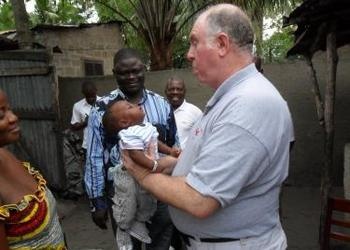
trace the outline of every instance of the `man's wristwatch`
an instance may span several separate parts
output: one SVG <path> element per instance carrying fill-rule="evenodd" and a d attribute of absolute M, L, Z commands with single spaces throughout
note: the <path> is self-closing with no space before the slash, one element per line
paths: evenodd
<path fill-rule="evenodd" d="M 155 172 L 157 170 L 158 166 L 158 161 L 156 160 L 154 160 L 153 168 L 152 168 L 151 172 Z"/>

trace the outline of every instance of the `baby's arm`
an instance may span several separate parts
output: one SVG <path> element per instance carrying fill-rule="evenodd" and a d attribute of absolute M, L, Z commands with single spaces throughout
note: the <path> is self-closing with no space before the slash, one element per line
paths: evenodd
<path fill-rule="evenodd" d="M 168 146 L 162 142 L 158 140 L 158 150 L 160 153 L 170 155 L 174 157 L 178 157 L 180 155 L 181 151 L 179 148 L 173 147 L 173 148 Z"/>
<path fill-rule="evenodd" d="M 151 158 L 146 157 L 143 150 L 130 149 L 128 150 L 130 158 L 136 163 L 139 165 L 143 166 L 143 167 L 148 169 L 153 170 L 155 164 L 158 164 L 154 162 L 156 161 L 149 159 Z"/>
<path fill-rule="evenodd" d="M 162 157 L 161 159 L 157 160 L 152 160 L 145 156 L 144 152 L 141 150 L 132 150 L 128 150 L 130 158 L 136 163 L 141 166 L 150 170 L 153 172 L 170 174 L 171 173 L 174 166 L 176 165 L 177 159 L 171 156 Z"/>

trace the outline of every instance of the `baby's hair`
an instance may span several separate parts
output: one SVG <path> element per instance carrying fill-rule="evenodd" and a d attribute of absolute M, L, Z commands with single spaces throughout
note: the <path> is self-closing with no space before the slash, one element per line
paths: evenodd
<path fill-rule="evenodd" d="M 122 99 L 116 98 L 118 99 L 115 99 L 109 103 L 107 104 L 106 109 L 104 113 L 102 118 L 102 122 L 104 129 L 107 133 L 108 134 L 113 134 L 119 132 L 117 127 L 116 124 L 117 122 L 111 111 L 111 107 L 118 102 L 124 100 Z"/>

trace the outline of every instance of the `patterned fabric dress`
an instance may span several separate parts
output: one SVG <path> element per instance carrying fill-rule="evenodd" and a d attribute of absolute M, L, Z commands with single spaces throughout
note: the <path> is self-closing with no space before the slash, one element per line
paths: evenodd
<path fill-rule="evenodd" d="M 30 163 L 23 163 L 24 166 L 28 171 L 36 180 L 38 184 L 37 190 L 34 194 L 26 195 L 23 198 L 18 204 L 9 204 L 0 206 L 0 222 L 5 222 L 5 229 L 8 242 L 10 249 L 21 250 L 29 250 L 33 249 L 38 250 L 66 250 L 63 233 L 60 226 L 57 214 L 55 199 L 50 191 L 46 186 L 46 182 L 39 172 L 30 167 Z"/>

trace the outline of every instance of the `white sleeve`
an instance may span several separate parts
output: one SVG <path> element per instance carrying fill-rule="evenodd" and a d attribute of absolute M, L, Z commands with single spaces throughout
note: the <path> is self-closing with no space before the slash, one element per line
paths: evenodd
<path fill-rule="evenodd" d="M 77 104 L 74 104 L 72 112 L 71 124 L 80 123 L 81 121 L 81 115 L 77 106 Z"/>
<path fill-rule="evenodd" d="M 119 133 L 120 141 L 120 148 L 122 149 L 126 149 L 143 150 L 144 148 L 144 143 L 142 139 L 138 134 L 133 133 L 128 129 L 125 130 L 121 130 Z"/>

